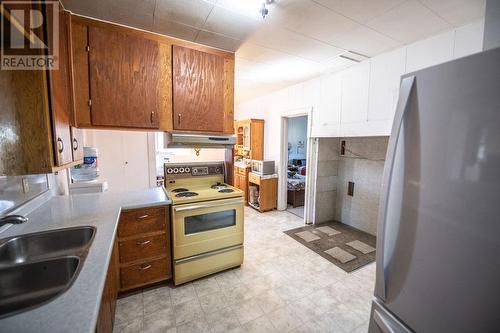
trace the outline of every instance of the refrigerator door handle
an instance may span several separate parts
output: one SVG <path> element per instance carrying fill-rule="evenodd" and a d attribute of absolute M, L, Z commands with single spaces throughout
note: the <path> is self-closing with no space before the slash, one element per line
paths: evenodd
<path fill-rule="evenodd" d="M 389 189 L 391 185 L 391 181 L 395 159 L 396 149 L 405 115 L 409 109 L 409 105 L 411 94 L 415 80 L 415 76 L 409 76 L 402 80 L 400 88 L 400 93 L 391 134 L 389 141 L 383 175 L 380 201 L 378 221 L 377 250 L 377 258 L 375 295 L 383 300 L 386 300 L 386 286 L 387 278 L 385 273 L 385 269 L 388 257 L 386 239 L 387 231 L 397 226 L 388 225 L 387 217 L 387 213 L 389 194 Z"/>
<path fill-rule="evenodd" d="M 373 319 L 375 323 L 380 329 L 382 332 L 387 333 L 396 333 L 394 329 L 390 326 L 389 322 L 376 310 L 374 310 L 373 315 Z"/>

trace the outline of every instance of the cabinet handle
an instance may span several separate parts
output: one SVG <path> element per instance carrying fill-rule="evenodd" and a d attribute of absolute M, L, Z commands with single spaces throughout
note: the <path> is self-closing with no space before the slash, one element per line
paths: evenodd
<path fill-rule="evenodd" d="M 150 216 L 147 214 L 144 215 L 140 216 L 136 219 L 140 220 L 144 219 Z"/>
<path fill-rule="evenodd" d="M 150 115 L 150 122 L 153 123 L 154 123 L 155 113 L 153 110 Z"/>
<path fill-rule="evenodd" d="M 136 245 L 141 246 L 147 245 L 148 244 L 152 242 L 149 240 L 146 241 L 138 242 L 137 241 Z"/>
<path fill-rule="evenodd" d="M 142 266 L 138 269 L 141 271 L 144 271 L 150 269 L 152 267 L 151 264 L 147 264 L 149 265 Z"/>
<path fill-rule="evenodd" d="M 178 123 L 180 126 L 181 122 L 181 114 L 178 114 Z"/>
<path fill-rule="evenodd" d="M 78 145 L 79 147 L 78 140 L 75 138 L 73 138 L 73 150 L 76 151 L 78 150 Z"/>
<path fill-rule="evenodd" d="M 59 137 L 57 138 L 58 148 L 58 152 L 61 153 L 64 151 L 64 144 L 63 140 Z"/>

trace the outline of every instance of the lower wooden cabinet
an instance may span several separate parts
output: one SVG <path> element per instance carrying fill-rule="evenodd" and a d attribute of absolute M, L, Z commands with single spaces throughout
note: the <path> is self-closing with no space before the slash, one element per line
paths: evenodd
<path fill-rule="evenodd" d="M 118 243 L 119 261 L 120 291 L 125 291 L 142 287 L 151 284 L 170 279 L 172 275 L 170 232 L 170 224 L 168 210 L 166 206 L 152 207 L 123 211 L 120 217 L 117 242 Z"/>
<path fill-rule="evenodd" d="M 159 258 L 143 260 L 139 263 L 126 265 L 121 265 L 120 272 L 121 281 L 120 285 L 122 290 L 127 290 L 166 280 L 172 276 L 169 267 L 169 258 L 163 256 Z"/>
<path fill-rule="evenodd" d="M 123 241 L 120 242 L 120 261 L 125 263 L 128 262 L 132 262 L 146 258 L 154 257 L 155 255 L 167 253 L 169 242 L 166 237 L 166 232 L 158 235 L 146 236 Z"/>
<path fill-rule="evenodd" d="M 235 187 L 243 191 L 244 193 L 244 197 L 245 205 L 248 205 L 248 175 L 250 171 L 250 167 L 245 168 L 239 167 L 234 167 L 234 173 L 233 178 L 234 178 L 233 182 Z"/>
<path fill-rule="evenodd" d="M 258 195 L 257 202 L 249 204 L 250 206 L 256 209 L 261 212 L 273 210 L 277 208 L 277 187 L 278 179 L 273 176 L 263 176 L 250 172 L 248 178 L 248 182 L 249 192 L 251 186 L 257 187 Z"/>
<path fill-rule="evenodd" d="M 170 237 L 170 226 L 168 210 L 168 205 L 159 207 L 151 207 L 122 211 L 120 218 L 117 235 L 107 273 L 106 280 L 102 296 L 96 328 L 96 333 L 109 333 L 113 332 L 117 296 L 119 292 L 127 291 L 172 278 L 171 248 Z"/>
<path fill-rule="evenodd" d="M 108 269 L 99 312 L 96 328 L 96 333 L 111 333 L 113 330 L 115 314 L 118 289 L 118 276 L 117 272 L 118 266 L 118 249 L 115 242 L 110 263 Z"/>

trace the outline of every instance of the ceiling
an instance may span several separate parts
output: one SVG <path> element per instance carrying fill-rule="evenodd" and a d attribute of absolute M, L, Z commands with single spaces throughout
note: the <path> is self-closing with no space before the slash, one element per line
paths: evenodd
<path fill-rule="evenodd" d="M 64 7 L 76 13 L 152 31 L 219 48 L 236 52 L 236 103 L 299 82 L 326 72 L 336 71 L 351 66 L 352 62 L 338 56 L 347 51 L 353 51 L 371 57 L 384 52 L 484 17 L 485 0 L 276 0 L 268 6 L 269 14 L 264 20 L 258 12 L 263 0 L 63 0 Z"/>

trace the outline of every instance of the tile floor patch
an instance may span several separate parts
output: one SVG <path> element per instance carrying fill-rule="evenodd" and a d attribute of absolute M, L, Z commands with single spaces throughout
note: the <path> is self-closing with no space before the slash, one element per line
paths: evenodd
<path fill-rule="evenodd" d="M 345 251 L 338 247 L 335 247 L 325 251 L 323 251 L 333 257 L 335 259 L 341 262 L 341 263 L 345 263 L 355 259 L 357 257 Z"/>
<path fill-rule="evenodd" d="M 323 227 L 318 227 L 314 229 L 321 231 L 329 236 L 331 236 L 336 235 L 341 233 L 341 232 L 334 229 L 328 226 L 321 226 Z"/>
<path fill-rule="evenodd" d="M 303 239 L 304 241 L 309 242 L 320 239 L 322 238 L 318 236 L 309 231 L 304 231 L 296 233 L 295 234 L 295 235 Z"/>
<path fill-rule="evenodd" d="M 363 254 L 367 254 L 375 251 L 375 248 L 369 245 L 358 240 L 356 240 L 345 244 L 359 251 L 363 253 Z"/>
<path fill-rule="evenodd" d="M 250 208 L 245 208 L 245 260 L 242 266 L 175 288 L 170 281 L 118 299 L 114 333 L 152 333 L 160 331 L 166 333 L 273 333 L 290 330 L 295 333 L 306 332 L 346 332 L 351 328 L 357 330 L 351 332 L 366 332 L 371 306 L 376 264 L 372 263 L 349 275 L 331 262 L 340 263 L 322 250 L 315 252 L 309 250 L 304 244 L 316 245 L 319 241 L 307 243 L 294 234 L 298 229 L 291 233 L 294 238 L 284 235 L 283 231 L 304 226 L 303 220 L 289 213 L 274 211 L 262 214 Z M 346 232 L 341 228 L 331 226 L 342 233 L 334 238 L 345 236 Z M 339 246 L 328 242 L 324 250 Z M 328 239 L 326 235 L 318 231 L 321 241 Z M 353 237 L 347 241 L 358 239 L 369 245 L 363 238 Z M 356 262 L 359 258 L 346 264 Z"/>

